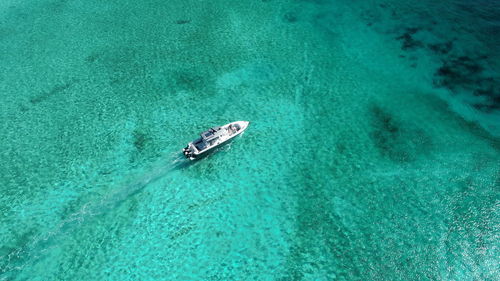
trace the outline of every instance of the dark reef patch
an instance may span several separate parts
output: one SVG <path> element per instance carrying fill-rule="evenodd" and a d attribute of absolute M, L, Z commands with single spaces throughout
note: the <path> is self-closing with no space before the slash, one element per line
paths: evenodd
<path fill-rule="evenodd" d="M 405 50 L 413 49 L 418 48 L 424 46 L 423 42 L 420 41 L 413 38 L 413 35 L 417 33 L 420 29 L 418 28 L 406 28 L 406 31 L 401 35 L 395 38 L 402 41 L 402 49 Z"/>
<path fill-rule="evenodd" d="M 430 137 L 421 129 L 411 124 L 404 123 L 398 120 L 392 115 L 377 105 L 373 105 L 370 109 L 373 125 L 373 130 L 371 134 L 371 137 L 375 145 L 383 155 L 396 162 L 407 162 L 415 160 L 420 154 L 427 152 L 430 148 L 432 143 Z"/>
<path fill-rule="evenodd" d="M 191 20 L 181 19 L 177 20 L 174 22 L 179 25 L 187 24 L 191 22 Z"/>
<path fill-rule="evenodd" d="M 154 130 L 150 123 L 143 121 L 132 131 L 130 142 L 134 149 L 130 151 L 129 158 L 129 163 L 134 166 L 141 165 L 144 161 L 148 161 L 158 156 L 158 153 L 161 148 L 159 143 L 157 141 Z"/>
<path fill-rule="evenodd" d="M 434 70 L 433 81 L 434 86 L 448 89 L 455 99 L 459 99 L 464 103 L 484 113 L 491 113 L 500 110 L 500 77 L 497 64 L 491 56 L 485 54 L 486 50 L 478 51 L 461 36 L 464 30 L 454 29 L 447 34 L 442 34 L 439 27 L 441 23 L 424 13 L 418 16 L 418 21 L 412 21 L 412 15 L 403 26 L 400 22 L 395 23 L 395 29 L 383 29 L 385 33 L 393 36 L 401 45 L 401 49 L 407 52 L 419 49 L 427 51 L 427 55 L 438 58 L 443 63 Z M 377 10 L 372 9 L 361 12 L 361 17 L 369 26 L 376 23 Z M 406 57 L 410 60 L 409 67 L 417 69 L 417 59 L 408 55 L 409 53 L 399 55 L 400 59 Z M 379 4 L 380 10 L 391 7 L 385 4 Z M 385 17 L 378 17 L 383 20 L 390 20 Z M 392 20 L 401 20 L 394 17 Z"/>
<path fill-rule="evenodd" d="M 55 85 L 52 89 L 47 92 L 41 93 L 41 94 L 30 99 L 31 104 L 37 104 L 42 102 L 48 99 L 53 96 L 63 92 L 69 88 L 78 81 L 72 80 L 68 82 L 63 84 L 57 85 Z"/>
<path fill-rule="evenodd" d="M 85 61 L 89 63 L 93 63 L 97 61 L 100 57 L 100 54 L 97 53 L 93 53 L 89 55 L 85 58 Z"/>
<path fill-rule="evenodd" d="M 429 44 L 427 45 L 429 49 L 438 54 L 447 54 L 452 51 L 453 47 L 453 41 L 448 41 L 443 43 Z"/>
<path fill-rule="evenodd" d="M 475 108 L 479 110 L 487 113 L 491 113 L 491 112 L 496 110 L 500 110 L 500 90 L 498 87 L 496 88 L 492 85 L 488 87 L 490 88 L 482 89 L 476 89 L 473 94 L 476 96 L 482 97 L 485 101 L 482 103 L 477 103 L 473 105 Z M 500 85 L 499 83 L 495 83 L 494 85 L 499 85 Z"/>
<path fill-rule="evenodd" d="M 480 75 L 484 68 L 475 60 L 469 57 L 465 56 L 461 56 L 459 57 L 453 57 L 443 62 L 442 66 L 437 69 L 436 76 L 440 78 L 434 81 L 435 85 L 439 86 L 443 86 L 448 88 L 452 90 L 455 90 L 460 87 L 464 88 L 470 88 L 474 84 L 478 84 L 481 79 Z"/>
<path fill-rule="evenodd" d="M 475 57 L 467 56 L 451 56 L 443 61 L 442 65 L 436 70 L 435 74 L 434 85 L 438 87 L 444 87 L 448 89 L 453 93 L 463 92 L 464 91 L 471 92 L 473 96 L 481 100 L 481 102 L 476 102 L 471 105 L 478 110 L 488 113 L 500 109 L 500 83 L 499 78 L 488 74 L 489 73 L 483 65 L 483 60 L 488 57 L 483 55 Z"/>
<path fill-rule="evenodd" d="M 133 142 L 134 146 L 139 152 L 143 151 L 147 143 L 150 139 L 146 134 L 139 130 L 134 130 L 133 135 Z"/>
<path fill-rule="evenodd" d="M 188 90 L 192 91 L 197 90 L 203 88 L 205 84 L 205 80 L 204 77 L 196 73 L 190 71 L 186 71 L 181 70 L 173 72 L 172 74 L 173 82 L 178 90 Z"/>
<path fill-rule="evenodd" d="M 297 17 L 296 13 L 292 12 L 288 12 L 284 14 L 283 18 L 286 22 L 290 23 L 294 23 L 298 21 L 298 17 Z"/>
<path fill-rule="evenodd" d="M 19 106 L 20 111 L 23 112 L 27 112 L 29 109 L 26 105 L 22 104 Z"/>
<path fill-rule="evenodd" d="M 185 226 L 187 227 L 182 227 L 177 230 L 173 232 L 169 235 L 170 239 L 174 240 L 189 233 L 192 229 L 193 231 L 193 226 Z"/>

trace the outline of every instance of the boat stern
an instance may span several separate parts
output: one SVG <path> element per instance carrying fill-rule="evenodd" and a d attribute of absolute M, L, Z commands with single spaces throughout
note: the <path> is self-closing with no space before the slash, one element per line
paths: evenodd
<path fill-rule="evenodd" d="M 191 141 L 184 149 L 183 147 L 183 153 L 185 157 L 191 159 L 195 157 L 197 152 L 197 151 L 195 147 Z"/>

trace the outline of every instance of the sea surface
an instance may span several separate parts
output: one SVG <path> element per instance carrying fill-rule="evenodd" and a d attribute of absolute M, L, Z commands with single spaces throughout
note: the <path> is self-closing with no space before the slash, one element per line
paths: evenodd
<path fill-rule="evenodd" d="M 1 0 L 0 13 L 0 280 L 500 280 L 500 1 L 487 0 L 400 1 L 304 0 L 140 0 Z M 183 160 L 181 149 L 206 128 L 239 120 L 251 121 L 249 128 L 241 137 L 200 161 Z"/>

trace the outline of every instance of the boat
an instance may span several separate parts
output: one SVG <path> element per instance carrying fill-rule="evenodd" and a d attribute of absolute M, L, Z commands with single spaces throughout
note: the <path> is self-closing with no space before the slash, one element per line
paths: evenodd
<path fill-rule="evenodd" d="M 211 128 L 201 133 L 200 137 L 191 142 L 183 149 L 183 153 L 185 157 L 191 160 L 194 160 L 199 157 L 205 155 L 209 152 L 233 139 L 237 136 L 242 134 L 247 128 L 250 122 L 246 121 L 236 121 L 225 125 Z"/>

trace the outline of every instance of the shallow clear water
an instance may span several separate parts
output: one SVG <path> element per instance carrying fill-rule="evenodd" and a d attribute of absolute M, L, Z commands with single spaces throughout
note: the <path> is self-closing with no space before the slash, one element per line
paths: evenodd
<path fill-rule="evenodd" d="M 499 54 L 500 7 L 492 1 L 447 1 L 437 4 L 430 1 L 406 4 L 395 1 L 215 1 L 33 1 L 11 0 L 0 3 L 0 129 L 2 133 L 0 172 L 0 280 L 434 280 L 496 280 L 499 260 L 500 111 Z M 238 120 L 251 121 L 248 131 L 232 143 L 201 161 L 187 162 L 179 150 L 205 128 Z"/>

